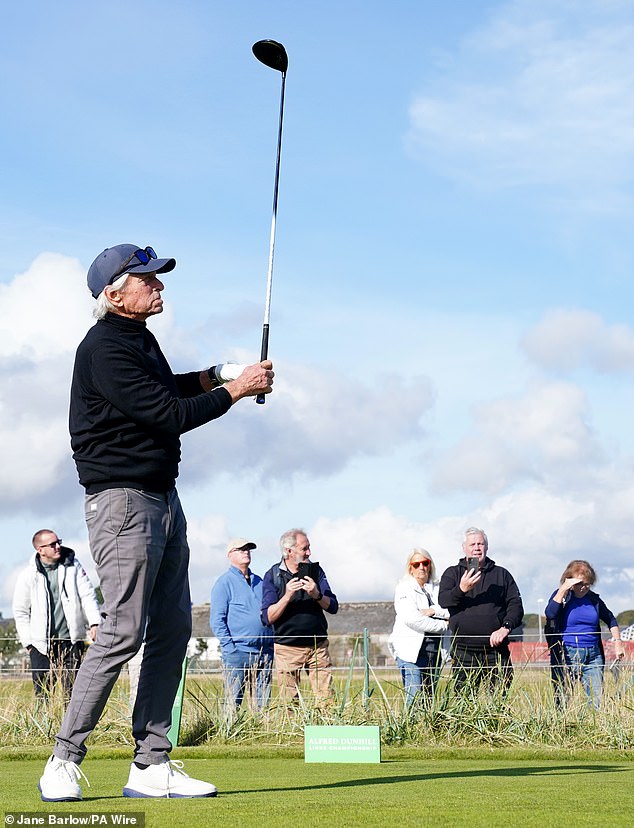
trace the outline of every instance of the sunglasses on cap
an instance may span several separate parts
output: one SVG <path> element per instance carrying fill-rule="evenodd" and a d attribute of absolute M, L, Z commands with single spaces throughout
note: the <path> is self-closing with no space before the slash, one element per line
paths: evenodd
<path fill-rule="evenodd" d="M 429 559 L 423 559 L 418 561 L 414 561 L 410 563 L 410 566 L 414 568 L 420 568 L 418 567 L 423 566 L 427 567 L 430 566 L 431 562 Z"/>
<path fill-rule="evenodd" d="M 135 250 L 119 269 L 117 273 L 117 277 L 127 271 L 135 258 L 141 265 L 146 265 L 153 259 L 157 259 L 158 257 L 155 251 L 150 245 L 144 248 Z"/>

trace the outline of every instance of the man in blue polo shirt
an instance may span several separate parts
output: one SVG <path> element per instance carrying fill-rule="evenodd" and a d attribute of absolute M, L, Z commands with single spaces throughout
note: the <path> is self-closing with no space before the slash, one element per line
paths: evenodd
<path fill-rule="evenodd" d="M 231 567 L 218 578 L 212 590 L 211 597 L 210 625 L 221 646 L 227 700 L 232 714 L 241 704 L 249 685 L 256 709 L 262 709 L 269 703 L 271 686 L 271 670 L 273 655 L 273 636 L 272 629 L 263 625 L 260 616 L 260 608 L 262 600 L 262 578 L 250 570 L 251 550 L 256 549 L 256 544 L 244 538 L 234 538 L 227 544 L 227 554 Z"/>

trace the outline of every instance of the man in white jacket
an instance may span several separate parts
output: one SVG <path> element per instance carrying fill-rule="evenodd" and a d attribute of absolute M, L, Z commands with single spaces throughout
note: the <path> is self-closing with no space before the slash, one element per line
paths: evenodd
<path fill-rule="evenodd" d="M 87 626 L 90 637 L 94 640 L 100 616 L 96 595 L 91 581 L 71 549 L 62 546 L 62 542 L 55 532 L 44 528 L 35 533 L 32 542 L 36 553 L 18 576 L 13 599 L 13 611 L 18 637 L 29 654 L 36 698 L 51 691 L 53 679 L 60 677 L 66 701 L 70 698 L 73 681 L 83 655 Z"/>

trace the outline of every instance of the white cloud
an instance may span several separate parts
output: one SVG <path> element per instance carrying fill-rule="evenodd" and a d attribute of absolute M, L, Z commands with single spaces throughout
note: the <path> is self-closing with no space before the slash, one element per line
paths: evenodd
<path fill-rule="evenodd" d="M 371 388 L 356 379 L 315 370 L 311 367 L 278 361 L 274 396 L 267 400 L 267 415 L 249 400 L 242 401 L 229 415 L 214 423 L 210 429 L 200 429 L 187 437 L 188 444 L 184 453 L 183 470 L 188 480 L 210 474 L 211 469 L 238 472 L 253 472 L 264 485 L 269 480 L 288 480 L 297 475 L 326 478 L 339 472 L 357 456 L 377 456 L 388 454 L 401 445 L 423 437 L 422 419 L 432 405 L 433 397 L 430 381 L 422 377 L 412 378 L 407 382 L 391 376 L 376 388 Z"/>
<path fill-rule="evenodd" d="M 438 462 L 432 485 L 435 490 L 442 493 L 455 489 L 469 489 L 481 492 L 498 493 L 521 480 L 559 481 L 573 487 L 580 469 L 601 459 L 601 451 L 597 438 L 588 424 L 587 402 L 584 394 L 576 385 L 560 382 L 533 385 L 523 396 L 504 398 L 480 405 L 475 409 L 473 431 Z"/>
<path fill-rule="evenodd" d="M 486 25 L 463 42 L 455 60 L 443 63 L 444 75 L 428 84 L 432 91 L 419 94 L 411 104 L 408 143 L 412 153 L 443 167 L 447 173 L 476 182 L 485 188 L 505 186 L 563 185 L 570 191 L 586 194 L 591 185 L 594 198 L 585 205 L 599 211 L 607 208 L 609 194 L 622 209 L 621 185 L 631 180 L 634 169 L 634 53 L 630 47 L 634 34 L 630 5 L 586 2 L 581 13 L 578 4 L 552 0 L 543 3 L 522 0 L 499 7 Z"/>
<path fill-rule="evenodd" d="M 537 612 L 539 599 L 548 598 L 556 588 L 561 574 L 569 560 L 579 557 L 590 560 L 598 570 L 600 581 L 598 589 L 612 610 L 617 613 L 632 606 L 634 570 L 631 565 L 631 552 L 620 533 L 621 523 L 602 522 L 597 516 L 612 492 L 607 490 L 597 499 L 580 499 L 552 493 L 537 485 L 525 491 L 497 498 L 481 509 L 427 521 L 411 521 L 385 507 L 352 517 L 334 519 L 323 517 L 307 528 L 311 541 L 313 558 L 321 563 L 340 601 L 391 600 L 396 583 L 404 573 L 405 559 L 413 547 L 423 547 L 431 553 L 439 575 L 460 558 L 464 530 L 471 525 L 481 526 L 489 536 L 491 557 L 514 575 L 522 593 L 526 612 Z M 627 503 L 621 505 L 631 513 L 634 506 L 634 493 L 632 489 Z M 261 568 L 262 572 L 276 560 L 274 551 Z M 216 575 L 226 567 L 222 556 Z"/>
<path fill-rule="evenodd" d="M 463 526 L 460 518 L 448 518 L 430 523 L 408 521 L 385 506 L 359 516 L 336 519 L 320 518 L 310 530 L 312 556 L 322 563 L 334 591 L 341 601 L 370 600 L 386 600 L 392 597 L 395 584 L 404 573 L 406 558 L 414 547 L 423 547 L 431 553 L 440 575 L 446 566 L 457 561 Z"/>
<path fill-rule="evenodd" d="M 72 353 L 91 322 L 91 313 L 93 302 L 86 286 L 85 270 L 77 259 L 51 253 L 44 253 L 39 255 L 25 272 L 19 274 L 8 284 L 0 284 L 0 305 L 2 309 L 0 320 L 0 357 L 8 357 L 12 360 L 35 361 Z"/>
<path fill-rule="evenodd" d="M 627 480 L 615 470 L 604 478 L 600 487 L 581 498 L 549 492 L 542 485 L 496 498 L 482 508 L 426 521 L 411 521 L 386 507 L 338 519 L 322 517 L 306 528 L 310 537 L 314 559 L 320 561 L 340 601 L 391 600 L 396 582 L 403 574 L 406 557 L 413 547 L 424 547 L 433 555 L 439 575 L 460 558 L 463 531 L 470 525 L 482 526 L 490 538 L 490 556 L 513 573 L 522 593 L 526 612 L 537 612 L 537 600 L 547 598 L 556 587 L 561 573 L 569 560 L 579 557 L 591 560 L 599 575 L 598 589 L 614 613 L 633 607 L 634 569 L 631 564 L 630 528 L 634 502 L 634 469 Z M 201 518 L 188 515 L 188 537 L 191 550 L 190 579 L 194 604 L 207 603 L 214 580 L 229 566 L 224 548 L 232 532 L 224 516 L 212 513 Z M 279 557 L 276 538 L 256 538 L 253 568 L 261 576 Z M 98 583 L 85 540 L 79 537 L 66 541 L 74 548 L 94 583 Z M 2 591 L 6 605 L 10 605 L 13 583 L 22 564 L 6 573 Z"/>
<path fill-rule="evenodd" d="M 322 518 L 308 528 L 314 558 L 322 563 L 333 589 L 341 601 L 390 600 L 397 581 L 403 574 L 406 557 L 413 547 L 423 547 L 433 555 L 439 575 L 460 558 L 464 530 L 473 524 L 487 531 L 490 543 L 490 557 L 513 573 L 522 593 L 526 612 L 537 612 L 537 599 L 548 598 L 558 585 L 560 576 L 569 560 L 580 557 L 591 561 L 599 573 L 598 589 L 614 613 L 631 608 L 634 585 L 634 568 L 631 564 L 631 548 L 621 531 L 634 508 L 634 488 L 630 485 L 628 496 L 621 501 L 618 520 L 604 520 L 602 510 L 614 493 L 614 487 L 598 493 L 590 491 L 581 498 L 549 492 L 544 487 L 536 486 L 523 491 L 495 498 L 486 506 L 468 513 L 449 515 L 435 520 L 412 522 L 384 507 L 358 516 L 336 519 Z"/>
<path fill-rule="evenodd" d="M 554 588 L 566 562 L 573 557 L 588 557 L 599 569 L 602 591 L 616 612 L 632 605 L 631 516 L 634 511 L 634 461 L 608 456 L 591 424 L 591 394 L 568 382 L 536 382 L 523 393 L 486 401 L 486 385 L 479 379 L 471 434 L 425 467 L 411 485 L 420 487 L 423 498 L 429 472 L 436 490 L 451 493 L 466 489 L 475 494 L 476 508 L 460 510 L 439 504 L 433 518 L 413 521 L 400 514 L 396 497 L 386 491 L 383 507 L 358 514 L 356 501 L 339 519 L 322 513 L 308 528 L 316 558 L 322 562 L 340 600 L 390 599 L 408 552 L 414 545 L 429 548 L 441 571 L 458 559 L 462 532 L 467 525 L 482 525 L 491 536 L 491 555 L 517 575 L 529 611 Z M 366 379 L 325 372 L 280 359 L 275 392 L 264 409 L 245 399 L 225 418 L 185 436 L 183 478 L 189 485 L 230 476 L 232 481 L 257 480 L 257 496 L 262 498 L 267 479 L 283 484 L 293 477 L 329 480 L 362 456 L 387 456 L 411 444 L 418 454 L 425 443 L 424 422 L 436 400 L 426 378 L 395 376 L 372 385 Z M 91 300 L 83 294 L 84 272 L 74 260 L 43 256 L 1 291 L 4 333 L 0 340 L 0 438 L 5 449 L 0 502 L 14 513 L 35 503 L 79 499 L 67 436 L 67 397 L 74 349 L 90 323 Z M 582 364 L 629 371 L 632 335 L 627 327 L 607 326 L 601 318 L 583 311 L 558 311 L 526 335 L 523 348 L 542 368 L 573 368 Z M 213 508 L 188 512 L 194 601 L 206 601 L 214 578 L 226 568 L 224 544 L 240 528 L 230 528 L 220 500 L 214 513 Z M 170 315 L 157 319 L 159 336 L 185 360 L 200 358 L 186 330 L 175 328 Z M 44 307 L 61 322 L 56 336 L 36 336 L 46 318 L 34 317 L 31 306 L 44 296 Z M 277 559 L 277 537 L 263 541 L 255 563 L 261 573 Z M 85 563 L 90 559 L 79 526 L 74 546 Z M 463 370 L 469 353 L 445 370 L 452 378 Z M 457 425 L 443 424 L 445 443 L 452 439 Z M 429 499 L 422 508 L 430 515 Z"/>
<path fill-rule="evenodd" d="M 217 577 L 225 571 L 229 565 L 225 547 L 231 535 L 225 517 L 217 514 L 211 514 L 203 517 L 188 517 L 187 535 L 191 553 L 190 562 L 190 582 L 193 602 L 197 604 L 209 602 L 211 588 Z M 258 567 L 254 566 L 254 570 L 261 574 Z"/>
<path fill-rule="evenodd" d="M 188 482 L 208 480 L 224 471 L 230 474 L 251 472 L 263 482 L 304 474 L 327 477 L 341 470 L 358 455 L 382 455 L 422 434 L 421 419 L 432 405 L 432 390 L 427 378 L 412 378 L 406 383 L 395 375 L 373 388 L 345 375 L 328 374 L 300 364 L 286 365 L 280 371 L 274 398 L 268 401 L 266 414 L 250 400 L 244 400 L 223 419 L 184 438 L 188 446 L 184 452 Z M 93 320 L 91 314 L 93 302 L 85 288 L 85 271 L 76 260 L 53 254 L 43 254 L 9 284 L 0 286 L 3 311 L 0 335 L 0 439 L 5 447 L 0 494 L 0 510 L 13 510 L 54 492 L 58 499 L 75 497 L 77 488 L 70 453 L 67 425 L 68 397 L 75 349 Z M 196 351 L 205 345 L 187 331 L 175 327 L 170 311 L 152 321 L 152 326 L 180 361 L 203 365 L 206 358 Z"/>
<path fill-rule="evenodd" d="M 67 482 L 70 470 L 67 422 L 68 393 L 74 348 L 91 323 L 90 314 L 91 302 L 85 283 L 85 272 L 77 260 L 45 252 L 37 257 L 27 271 L 16 276 L 10 284 L 0 286 L 1 317 L 0 322 L 0 442 L 3 447 L 3 474 L 0 480 L 0 511 L 11 511 L 19 504 L 27 504 Z"/>
<path fill-rule="evenodd" d="M 591 311 L 558 309 L 547 312 L 541 322 L 533 328 L 522 338 L 521 344 L 528 357 L 545 370 L 569 372 L 582 368 L 590 368 L 605 374 L 633 373 L 634 369 L 634 329 L 623 324 L 607 325 L 599 315 Z"/>

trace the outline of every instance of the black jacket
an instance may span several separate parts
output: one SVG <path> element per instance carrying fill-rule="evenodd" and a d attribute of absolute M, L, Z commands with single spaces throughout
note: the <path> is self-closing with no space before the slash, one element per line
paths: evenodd
<path fill-rule="evenodd" d="M 180 435 L 222 415 L 231 407 L 231 395 L 223 388 L 204 393 L 199 380 L 199 372 L 177 375 L 173 374 L 155 338 L 144 323 L 114 314 L 108 314 L 91 328 L 77 350 L 71 388 L 69 423 L 73 453 L 81 483 L 89 494 L 112 488 L 128 487 L 164 493 L 174 486 L 180 459 Z"/>
<path fill-rule="evenodd" d="M 463 593 L 459 585 L 461 579 L 466 570 L 466 559 L 461 559 L 457 565 L 448 568 L 443 574 L 440 582 L 438 604 L 449 611 L 450 615 L 449 627 L 456 638 L 455 645 L 465 649 L 486 649 L 490 647 L 488 638 L 492 632 L 507 624 L 511 630 L 521 624 L 524 612 L 519 590 L 511 574 L 487 557 L 481 572 L 480 581 L 468 593 Z M 506 640 L 502 646 L 507 647 Z"/>
<path fill-rule="evenodd" d="M 291 600 L 281 616 L 272 624 L 276 643 L 299 647 L 312 646 L 314 642 L 320 643 L 327 639 L 328 626 L 324 609 L 302 589 L 294 593 Z M 284 595 L 288 581 L 297 577 L 277 563 L 265 573 L 263 580 L 262 607 L 262 622 L 268 625 L 268 609 Z M 323 569 L 319 567 L 318 585 L 321 592 L 331 600 L 326 613 L 336 614 L 338 610 L 338 601 L 331 589 Z"/>

